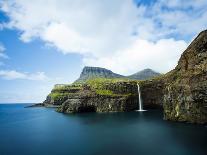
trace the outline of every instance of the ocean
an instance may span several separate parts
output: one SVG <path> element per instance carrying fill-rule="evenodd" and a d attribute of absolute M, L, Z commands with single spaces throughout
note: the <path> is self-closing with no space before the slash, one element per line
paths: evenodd
<path fill-rule="evenodd" d="M 141 112 L 99 113 L 64 114 L 55 112 L 55 108 L 45 108 L 41 107 L 31 108 L 24 108 L 27 104 L 0 104 L 0 155 L 207 155 L 207 127 L 201 125 L 164 121 L 162 111 L 160 110 L 152 110 Z"/>

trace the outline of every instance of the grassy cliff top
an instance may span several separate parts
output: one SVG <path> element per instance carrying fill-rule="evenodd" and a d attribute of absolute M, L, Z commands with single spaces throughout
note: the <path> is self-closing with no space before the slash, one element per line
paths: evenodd
<path fill-rule="evenodd" d="M 77 94 L 81 93 L 82 91 L 87 89 L 97 94 L 97 95 L 116 96 L 120 96 L 137 95 L 137 83 L 140 83 L 141 86 L 144 83 L 151 83 L 151 81 L 162 79 L 164 75 L 160 75 L 160 76 L 152 78 L 148 80 L 135 80 L 124 78 L 97 78 L 89 79 L 82 83 L 78 83 L 76 82 L 72 84 L 63 84 L 55 85 L 55 86 L 49 95 L 52 99 L 59 99 Z"/>

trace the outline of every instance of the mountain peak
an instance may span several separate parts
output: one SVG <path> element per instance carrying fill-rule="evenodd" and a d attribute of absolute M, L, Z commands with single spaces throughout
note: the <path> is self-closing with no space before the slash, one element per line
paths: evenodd
<path fill-rule="evenodd" d="M 76 82 L 83 82 L 89 79 L 96 78 L 119 78 L 124 77 L 124 76 L 114 73 L 110 70 L 104 68 L 98 67 L 85 66 L 82 71 L 80 75 L 79 79 L 76 80 Z"/>
<path fill-rule="evenodd" d="M 89 73 L 100 72 L 113 72 L 109 70 L 104 68 L 99 67 L 85 66 L 83 69 L 81 74 Z"/>
<path fill-rule="evenodd" d="M 146 69 L 142 70 L 136 73 L 129 76 L 127 77 L 131 79 L 142 80 L 148 79 L 153 77 L 158 76 L 161 74 L 159 73 L 154 71 L 154 70 L 148 68 Z"/>

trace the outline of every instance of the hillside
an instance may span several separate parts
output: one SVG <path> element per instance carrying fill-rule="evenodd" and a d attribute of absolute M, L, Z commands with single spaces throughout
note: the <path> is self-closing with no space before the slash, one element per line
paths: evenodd
<path fill-rule="evenodd" d="M 130 79 L 139 80 L 144 80 L 154 77 L 161 75 L 160 73 L 156 72 L 151 69 L 145 69 L 129 76 L 126 76 Z"/>

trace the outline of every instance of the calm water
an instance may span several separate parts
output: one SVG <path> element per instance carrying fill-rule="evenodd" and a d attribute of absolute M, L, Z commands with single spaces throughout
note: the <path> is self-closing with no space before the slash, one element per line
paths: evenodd
<path fill-rule="evenodd" d="M 24 108 L 25 105 L 18 104 L 14 105 L 4 105 L 0 105 L 0 155 L 207 155 L 207 127 L 196 125 L 170 122 L 162 120 L 162 112 L 155 110 L 139 113 L 141 112 L 118 113 L 104 114 L 87 113 L 89 114 L 75 114 L 65 115 L 54 111 L 54 109 L 44 108 Z"/>

